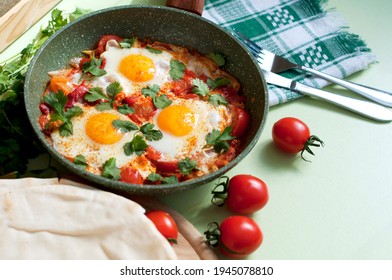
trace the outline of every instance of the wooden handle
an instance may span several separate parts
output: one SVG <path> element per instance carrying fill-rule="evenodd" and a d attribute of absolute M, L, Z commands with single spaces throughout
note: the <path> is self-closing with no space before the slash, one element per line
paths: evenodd
<path fill-rule="evenodd" d="M 166 2 L 166 6 L 172 7 L 188 11 L 198 14 L 198 15 L 202 15 L 203 10 L 204 6 L 204 0 L 167 0 Z"/>
<path fill-rule="evenodd" d="M 59 0 L 21 0 L 11 9 L 3 16 L 0 19 L 0 53 L 5 49 L 36 22 L 56 5 L 61 1 Z"/>

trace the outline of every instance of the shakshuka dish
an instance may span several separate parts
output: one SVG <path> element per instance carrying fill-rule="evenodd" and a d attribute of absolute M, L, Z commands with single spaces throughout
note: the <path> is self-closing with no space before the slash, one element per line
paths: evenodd
<path fill-rule="evenodd" d="M 237 79 L 222 69 L 224 58 L 218 54 L 203 55 L 196 51 L 169 44 L 136 38 L 123 38 L 113 35 L 103 35 L 94 49 L 82 51 L 80 57 L 71 58 L 68 66 L 49 73 L 50 80 L 43 94 L 40 105 L 41 115 L 39 120 L 40 126 L 50 142 L 57 151 L 76 165 L 92 173 L 115 180 L 136 184 L 167 184 L 193 179 L 215 171 L 234 159 L 241 149 L 241 139 L 247 129 L 251 116 L 245 109 L 245 98 L 240 93 L 240 85 Z"/>

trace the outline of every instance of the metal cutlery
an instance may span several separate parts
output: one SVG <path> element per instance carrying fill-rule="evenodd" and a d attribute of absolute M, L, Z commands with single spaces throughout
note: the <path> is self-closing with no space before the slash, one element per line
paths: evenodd
<path fill-rule="evenodd" d="M 351 90 L 367 98 L 385 106 L 392 107 L 392 93 L 366 86 L 344 80 L 338 78 L 307 67 L 295 64 L 282 57 L 263 49 L 240 32 L 233 29 L 234 35 L 244 43 L 256 58 L 259 63 L 261 68 L 275 73 L 279 73 L 291 69 L 297 69 L 305 71 L 346 88 Z"/>
<path fill-rule="evenodd" d="M 392 111 L 382 106 L 375 103 L 343 96 L 326 91 L 314 88 L 284 77 L 266 70 L 262 70 L 267 83 L 275 85 L 286 88 L 291 90 L 300 92 L 309 96 L 324 100 L 357 113 L 370 118 L 374 120 L 381 121 L 392 121 Z"/>

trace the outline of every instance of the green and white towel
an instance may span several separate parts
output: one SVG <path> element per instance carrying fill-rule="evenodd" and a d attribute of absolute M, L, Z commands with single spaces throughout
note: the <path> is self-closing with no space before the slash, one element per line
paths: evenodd
<path fill-rule="evenodd" d="M 264 48 L 272 52 L 283 56 L 293 62 L 320 70 L 326 73 L 342 78 L 365 68 L 376 60 L 375 56 L 369 50 L 366 45 L 357 35 L 349 33 L 344 27 L 344 21 L 338 13 L 325 10 L 326 0 L 206 0 L 202 16 L 228 29 L 234 28 Z M 296 99 L 302 95 L 283 89 L 269 85 L 270 101 L 270 106 Z M 319 88 L 326 86 L 328 82 L 322 79 L 310 77 L 293 70 L 284 73 L 285 76 Z"/>

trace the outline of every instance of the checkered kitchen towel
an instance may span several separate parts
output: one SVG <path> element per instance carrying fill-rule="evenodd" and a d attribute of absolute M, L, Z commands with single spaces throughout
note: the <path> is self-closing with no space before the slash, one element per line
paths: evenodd
<path fill-rule="evenodd" d="M 228 29 L 234 28 L 267 50 L 283 56 L 296 63 L 320 70 L 326 73 L 342 78 L 365 68 L 371 63 L 376 61 L 375 57 L 358 36 L 347 32 L 344 22 L 337 12 L 325 10 L 326 0 L 206 0 L 203 16 Z M 270 99 L 270 106 L 296 99 L 302 95 L 283 89 L 269 85 Z M 319 88 L 328 85 L 325 80 L 317 78 L 310 78 L 299 72 L 292 70 L 282 74 L 288 77 Z"/>

